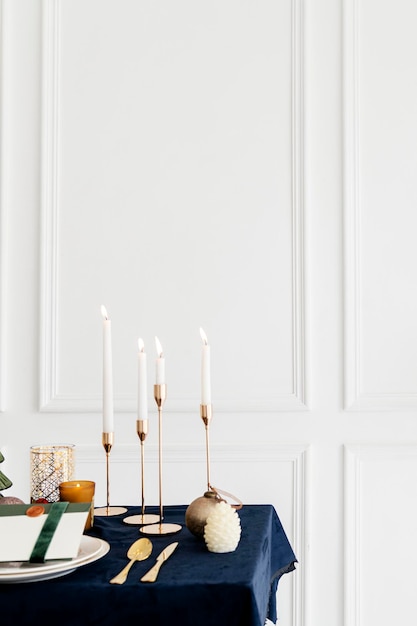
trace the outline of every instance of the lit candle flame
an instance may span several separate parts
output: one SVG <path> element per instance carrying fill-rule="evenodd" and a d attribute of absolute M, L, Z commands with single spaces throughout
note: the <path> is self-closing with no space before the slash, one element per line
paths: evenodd
<path fill-rule="evenodd" d="M 208 345 L 208 340 L 206 335 L 203 329 L 200 326 L 200 334 L 204 344 L 207 345 Z"/>
<path fill-rule="evenodd" d="M 138 347 L 140 352 L 144 352 L 144 342 L 142 338 L 139 338 L 138 341 Z"/>
<path fill-rule="evenodd" d="M 160 342 L 158 338 L 159 337 L 155 337 L 156 350 L 159 356 L 159 358 L 162 358 L 163 356 L 163 350 Z"/>
<path fill-rule="evenodd" d="M 101 312 L 104 320 L 108 320 L 109 319 L 108 316 L 107 311 L 104 305 L 102 305 L 101 308 Z"/>

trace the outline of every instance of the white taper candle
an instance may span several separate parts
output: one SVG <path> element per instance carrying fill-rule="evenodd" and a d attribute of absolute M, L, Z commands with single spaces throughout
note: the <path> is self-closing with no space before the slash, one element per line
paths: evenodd
<path fill-rule="evenodd" d="M 148 419 L 147 394 L 147 357 L 144 348 L 144 341 L 139 337 L 138 342 L 139 353 L 138 351 L 138 399 L 137 416 L 138 420 L 144 420 Z"/>
<path fill-rule="evenodd" d="M 165 359 L 163 355 L 163 350 L 158 337 L 155 337 L 156 349 L 158 356 L 156 360 L 156 384 L 160 385 L 165 384 Z"/>
<path fill-rule="evenodd" d="M 111 327 L 111 322 L 109 318 L 105 307 L 102 304 L 101 311 L 103 318 L 103 405 L 102 409 L 103 413 L 103 432 L 108 433 L 115 431 L 114 430 L 113 397 L 113 384 L 112 361 L 112 350 Z"/>
<path fill-rule="evenodd" d="M 208 343 L 207 337 L 203 329 L 200 327 L 200 334 L 203 341 L 202 349 L 201 366 L 201 405 L 207 405 L 211 404 L 211 382 L 210 359 L 210 347 Z"/>

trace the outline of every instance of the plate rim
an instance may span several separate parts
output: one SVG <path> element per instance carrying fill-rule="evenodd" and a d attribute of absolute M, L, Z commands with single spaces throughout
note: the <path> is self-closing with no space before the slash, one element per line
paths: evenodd
<path fill-rule="evenodd" d="M 100 538 L 83 535 L 80 544 L 80 551 L 82 542 L 86 543 L 89 540 L 94 540 L 99 544 L 97 548 L 82 556 L 78 556 L 73 559 L 56 561 L 53 563 L 39 564 L 31 570 L 30 567 L 20 570 L 16 568 L 16 571 L 6 573 L 2 573 L 0 567 L 0 583 L 18 581 L 25 581 L 35 580 L 41 576 L 43 580 L 48 574 L 69 573 L 82 566 L 93 562 L 106 555 L 110 549 L 110 544 L 106 541 Z"/>

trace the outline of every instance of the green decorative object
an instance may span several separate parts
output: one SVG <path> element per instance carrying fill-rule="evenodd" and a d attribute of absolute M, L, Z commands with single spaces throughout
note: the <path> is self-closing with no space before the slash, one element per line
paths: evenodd
<path fill-rule="evenodd" d="M 3 472 L 0 471 L 0 490 L 3 490 L 8 488 L 12 486 L 12 483 L 9 478 L 6 477 Z M 3 455 L 0 451 L 0 463 L 1 463 L 5 460 Z"/>

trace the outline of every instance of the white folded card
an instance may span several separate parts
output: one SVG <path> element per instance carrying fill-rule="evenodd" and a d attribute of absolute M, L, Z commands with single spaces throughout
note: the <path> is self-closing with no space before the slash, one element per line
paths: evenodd
<path fill-rule="evenodd" d="M 36 543 L 47 519 L 52 504 L 31 505 L 23 504 L 10 505 L 6 504 L 0 506 L 0 562 L 19 561 L 29 561 Z M 82 536 L 90 507 L 90 503 L 70 503 L 60 518 L 45 554 L 45 560 L 62 559 L 71 559 L 77 556 Z M 33 506 L 42 506 L 45 512 L 35 517 L 29 516 L 26 512 Z"/>

